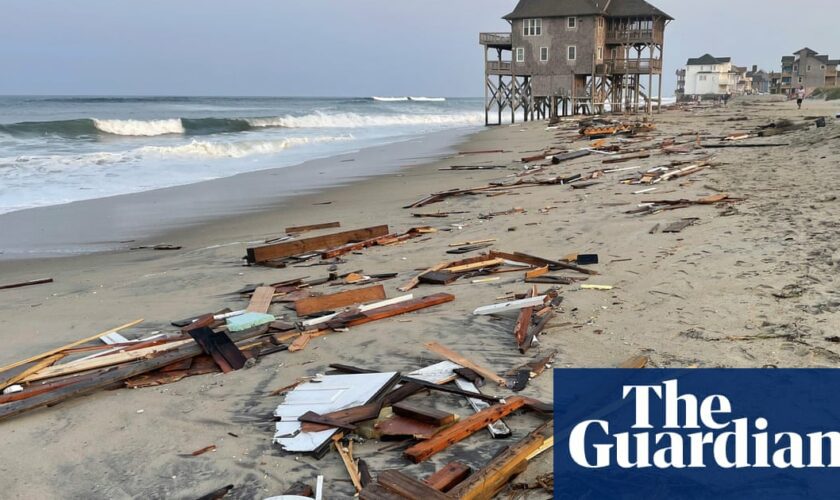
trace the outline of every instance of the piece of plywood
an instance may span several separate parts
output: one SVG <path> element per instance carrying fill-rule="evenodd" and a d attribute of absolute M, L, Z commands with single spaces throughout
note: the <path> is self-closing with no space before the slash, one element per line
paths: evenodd
<path fill-rule="evenodd" d="M 275 287 L 267 286 L 262 286 L 257 288 L 256 288 L 251 297 L 250 302 L 246 310 L 249 312 L 260 313 L 264 314 L 268 312 L 271 302 L 276 290 Z"/>
<path fill-rule="evenodd" d="M 431 342 L 424 345 L 427 349 L 463 367 L 469 368 L 482 375 L 485 379 L 490 380 L 502 386 L 506 386 L 506 380 L 494 372 L 475 363 L 454 351 L 436 342 Z"/>
<path fill-rule="evenodd" d="M 302 431 L 299 417 L 309 411 L 332 418 L 337 418 L 333 412 L 366 405 L 372 399 L 395 384 L 399 374 L 395 372 L 363 374 L 320 376 L 309 382 L 300 385 L 287 394 L 285 401 L 275 409 L 274 416 L 281 420 L 276 423 L 273 441 L 289 452 L 316 452 L 336 433 L 335 428 L 313 432 Z"/>
<path fill-rule="evenodd" d="M 514 396 L 507 399 L 505 403 L 501 403 L 490 407 L 482 411 L 463 419 L 457 423 L 440 431 L 430 438 L 405 450 L 404 455 L 414 463 L 419 463 L 444 450 L 450 446 L 468 437 L 489 424 L 502 418 L 525 406 L 526 398 Z"/>
<path fill-rule="evenodd" d="M 247 261 L 252 264 L 283 258 L 342 245 L 355 241 L 360 241 L 389 234 L 388 225 L 380 225 L 371 227 L 347 231 L 321 236 L 263 246 L 247 248 Z"/>
<path fill-rule="evenodd" d="M 296 312 L 298 316 L 307 316 L 321 312 L 334 310 L 351 305 L 381 300 L 385 299 L 386 295 L 383 285 L 377 285 L 368 287 L 349 290 L 333 294 L 306 298 L 296 301 L 295 306 Z"/>

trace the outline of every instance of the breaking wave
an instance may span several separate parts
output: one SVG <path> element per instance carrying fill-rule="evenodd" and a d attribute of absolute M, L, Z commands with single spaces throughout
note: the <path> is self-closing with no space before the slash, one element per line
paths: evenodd
<path fill-rule="evenodd" d="M 477 125 L 482 123 L 482 115 L 475 113 L 445 114 L 385 114 L 369 115 L 353 113 L 316 113 L 298 116 L 291 115 L 271 117 L 224 118 L 180 118 L 149 120 L 103 119 L 91 118 L 37 122 L 22 122 L 0 126 L 0 133 L 21 137 L 44 136 L 54 135 L 69 138 L 94 137 L 100 135 L 147 137 L 167 135 L 205 135 L 242 132 L 265 128 L 350 128 L 400 126 L 442 126 Z"/>

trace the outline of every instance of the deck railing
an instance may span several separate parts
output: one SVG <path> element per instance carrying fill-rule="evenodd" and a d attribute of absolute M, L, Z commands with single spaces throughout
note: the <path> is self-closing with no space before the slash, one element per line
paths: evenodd
<path fill-rule="evenodd" d="M 662 67 L 662 59 L 609 59 L 605 61 L 606 73 L 647 73 L 651 71 L 661 71 Z"/>
<path fill-rule="evenodd" d="M 511 45 L 511 33 L 497 32 L 492 33 L 480 33 L 480 44 L 485 45 Z"/>
<path fill-rule="evenodd" d="M 661 43 L 663 39 L 663 32 L 656 30 L 613 30 L 606 33 L 606 40 L 607 44 L 634 42 L 648 42 Z"/>
<path fill-rule="evenodd" d="M 500 74 L 498 73 L 508 74 L 512 71 L 512 62 L 508 61 L 486 61 L 486 69 L 487 73 L 492 74 Z"/>

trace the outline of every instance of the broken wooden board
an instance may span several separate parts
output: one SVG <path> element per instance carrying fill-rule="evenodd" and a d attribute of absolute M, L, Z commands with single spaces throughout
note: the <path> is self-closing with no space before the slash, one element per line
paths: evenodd
<path fill-rule="evenodd" d="M 386 419 L 378 422 L 374 426 L 378 435 L 385 437 L 396 438 L 406 438 L 423 440 L 428 439 L 434 435 L 440 428 L 440 426 L 399 415 L 394 415 Z"/>
<path fill-rule="evenodd" d="M 569 161 L 587 156 L 591 154 L 591 150 L 580 150 L 567 153 L 555 155 L 551 157 L 552 164 L 558 164 L 565 161 Z"/>
<path fill-rule="evenodd" d="M 504 260 L 500 258 L 495 258 L 480 261 L 468 264 L 447 267 L 445 270 L 451 273 L 463 273 L 491 267 L 497 267 L 503 264 Z"/>
<path fill-rule="evenodd" d="M 360 306 L 357 312 L 363 312 L 372 310 L 413 300 L 414 298 L 413 294 L 408 294 L 403 296 L 398 297 Z M 301 324 L 305 328 L 310 328 L 320 324 L 326 323 L 343 313 L 335 313 L 303 321 Z"/>
<path fill-rule="evenodd" d="M 214 359 L 224 373 L 241 369 L 247 361 L 244 355 L 225 333 L 221 332 L 215 332 L 208 327 L 190 330 L 189 335 L 202 347 L 203 351 Z"/>
<path fill-rule="evenodd" d="M 353 289 L 333 294 L 306 298 L 299 300 L 295 302 L 295 309 L 298 316 L 301 317 L 327 311 L 333 311 L 351 305 L 381 300 L 385 299 L 386 294 L 383 285 L 375 285 L 370 287 Z"/>
<path fill-rule="evenodd" d="M 508 311 L 513 311 L 543 305 L 548 297 L 544 295 L 543 296 L 531 297 L 523 299 L 485 306 L 480 307 L 474 310 L 473 315 L 489 315 L 502 313 Z"/>
<path fill-rule="evenodd" d="M 377 484 L 405 499 L 426 500 L 452 500 L 449 496 L 437 490 L 425 483 L 417 480 L 396 470 L 387 470 L 380 473 L 377 478 Z"/>
<path fill-rule="evenodd" d="M 513 477 L 526 469 L 530 458 L 536 456 L 537 452 L 544 448 L 546 443 L 553 439 L 553 421 L 549 421 L 532 432 L 522 440 L 498 454 L 480 470 L 476 472 L 450 491 L 450 497 L 467 500 L 489 499 L 494 497 Z"/>
<path fill-rule="evenodd" d="M 399 374 L 394 372 L 363 374 L 320 376 L 312 381 L 301 384 L 287 394 L 285 401 L 276 408 L 274 416 L 281 420 L 276 423 L 273 442 L 279 444 L 286 452 L 314 453 L 319 454 L 325 452 L 324 446 L 338 429 L 333 428 L 311 432 L 303 431 L 298 417 L 310 411 L 329 418 L 338 418 L 335 412 L 365 405 L 392 387 L 399 380 Z"/>
<path fill-rule="evenodd" d="M 364 240 L 389 234 L 388 225 L 380 225 L 321 236 L 257 247 L 247 248 L 247 260 L 249 264 L 254 264 L 329 248 L 346 244 L 351 242 Z"/>
<path fill-rule="evenodd" d="M 408 313 L 453 301 L 455 299 L 454 295 L 443 293 L 439 293 L 416 299 L 410 300 L 396 304 L 353 314 L 343 319 L 340 315 L 333 319 L 330 323 L 334 322 L 345 327 L 353 327 L 374 321 Z"/>
<path fill-rule="evenodd" d="M 454 351 L 436 342 L 431 342 L 424 345 L 427 349 L 463 367 L 469 368 L 480 374 L 486 379 L 494 382 L 501 386 L 505 386 L 507 381 L 494 372 L 479 365 L 466 358 Z"/>
<path fill-rule="evenodd" d="M 276 291 L 275 287 L 269 286 L 261 286 L 256 288 L 252 295 L 246 311 L 251 312 L 264 314 L 268 312 L 272 299 Z"/>
<path fill-rule="evenodd" d="M 523 354 L 530 346 L 525 346 L 532 320 L 535 306 L 524 307 L 519 310 L 519 314 L 513 332 L 520 350 Z M 535 285 L 528 292 L 527 298 L 534 298 L 537 294 L 537 289 Z M 545 300 L 537 305 L 541 305 L 545 304 Z"/>
<path fill-rule="evenodd" d="M 340 222 L 328 222 L 330 223 L 311 224 L 313 225 L 295 226 L 285 228 L 285 233 L 290 234 L 298 234 L 311 231 L 324 229 L 337 228 L 341 226 Z"/>
<path fill-rule="evenodd" d="M 516 396 L 512 396 L 502 403 L 490 407 L 466 418 L 451 426 L 440 431 L 428 440 L 419 443 L 405 450 L 404 456 L 414 463 L 419 463 L 444 450 L 450 446 L 468 437 L 479 430 L 485 427 L 490 423 L 496 421 L 525 406 L 526 399 Z"/>
<path fill-rule="evenodd" d="M 425 479 L 423 481 L 437 490 L 444 492 L 448 492 L 468 477 L 472 473 L 472 469 L 468 466 L 460 462 L 454 461 L 447 464 Z"/>
<path fill-rule="evenodd" d="M 589 275 L 595 275 L 600 274 L 596 271 L 571 264 L 559 261 L 547 259 L 518 252 L 513 253 L 513 254 L 491 250 L 489 253 L 491 257 L 498 257 L 509 261 L 518 262 L 538 267 L 548 266 L 551 269 L 563 269 L 572 270 Z"/>
<path fill-rule="evenodd" d="M 623 154 L 625 155 L 619 155 L 603 160 L 603 164 L 611 164 L 623 162 L 635 159 L 640 159 L 649 158 L 652 154 L 648 151 L 640 151 L 642 152 Z"/>

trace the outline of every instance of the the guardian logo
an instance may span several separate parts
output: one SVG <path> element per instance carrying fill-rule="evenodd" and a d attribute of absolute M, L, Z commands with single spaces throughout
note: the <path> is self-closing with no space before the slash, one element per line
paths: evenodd
<path fill-rule="evenodd" d="M 595 499 L 646 500 L 739 500 L 840 499 L 840 370 L 730 369 L 671 370 L 559 369 L 554 372 L 554 444 L 555 498 L 566 500 Z"/>
<path fill-rule="evenodd" d="M 589 469 L 607 468 L 616 466 L 625 469 L 648 468 L 671 469 L 716 467 L 725 468 L 815 468 L 840 467 L 840 432 L 834 431 L 801 433 L 793 432 L 767 432 L 770 425 L 768 418 L 733 418 L 733 407 L 736 403 L 720 393 L 699 398 L 692 394 L 680 392 L 678 380 L 668 380 L 656 385 L 624 385 L 621 397 L 634 403 L 634 420 L 630 429 L 616 432 L 609 420 L 598 419 L 584 420 L 573 427 L 568 438 L 568 451 L 573 461 L 581 467 Z M 651 423 L 657 412 L 663 424 L 658 428 Z"/>

